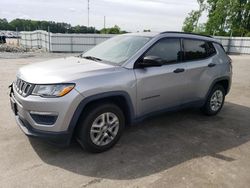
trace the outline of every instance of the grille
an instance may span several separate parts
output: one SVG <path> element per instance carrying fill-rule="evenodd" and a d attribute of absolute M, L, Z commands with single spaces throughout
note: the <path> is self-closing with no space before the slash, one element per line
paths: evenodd
<path fill-rule="evenodd" d="M 18 78 L 17 79 L 14 85 L 14 86 L 17 92 L 24 97 L 26 97 L 32 92 L 34 85 L 24 81 Z"/>

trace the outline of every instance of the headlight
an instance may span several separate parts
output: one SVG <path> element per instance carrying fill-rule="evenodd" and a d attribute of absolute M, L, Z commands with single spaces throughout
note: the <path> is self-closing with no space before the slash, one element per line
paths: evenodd
<path fill-rule="evenodd" d="M 34 89 L 33 90 L 32 95 L 38 95 L 44 97 L 60 97 L 65 95 L 71 91 L 74 88 L 75 84 L 54 84 L 50 85 L 35 85 Z"/>

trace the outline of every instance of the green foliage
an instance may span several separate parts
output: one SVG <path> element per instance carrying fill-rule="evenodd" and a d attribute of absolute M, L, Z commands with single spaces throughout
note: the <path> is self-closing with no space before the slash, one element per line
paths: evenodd
<path fill-rule="evenodd" d="M 246 37 L 250 37 L 250 32 L 249 32 L 244 36 Z"/>
<path fill-rule="evenodd" d="M 208 0 L 208 9 L 209 13 L 208 16 L 208 20 L 206 24 L 206 31 L 211 34 L 216 34 L 223 33 L 223 31 L 228 30 L 228 26 L 226 23 L 228 22 L 227 13 L 231 11 L 230 9 L 231 3 L 223 0 Z"/>
<path fill-rule="evenodd" d="M 197 25 L 199 17 L 205 9 L 208 13 L 208 19 L 205 25 L 205 30 L 201 31 L 208 34 L 213 35 L 213 34 L 218 35 L 228 36 L 232 34 L 234 36 L 247 36 L 250 31 L 250 0 L 208 0 L 204 1 L 198 0 L 200 7 L 199 11 L 192 11 L 184 21 L 183 30 L 187 30 L 190 32 L 200 32 Z"/>
<path fill-rule="evenodd" d="M 233 4 L 232 13 L 232 14 L 230 17 L 231 25 L 230 29 L 233 34 L 234 35 L 239 36 L 246 35 L 249 31 L 250 33 L 250 0 L 239 0 Z"/>
<path fill-rule="evenodd" d="M 100 33 L 103 34 L 119 34 L 128 33 L 126 31 L 122 31 L 119 26 L 115 25 L 114 27 L 108 28 L 104 28 L 100 30 Z"/>
<path fill-rule="evenodd" d="M 197 30 L 199 20 L 201 16 L 203 11 L 204 11 L 206 7 L 204 3 L 204 0 L 197 0 L 197 1 L 199 5 L 199 10 L 192 10 L 188 15 L 184 21 L 183 28 L 181 29 L 185 32 L 195 32 L 195 30 Z"/>
<path fill-rule="evenodd" d="M 205 35 L 209 34 L 206 32 L 206 26 L 203 22 L 203 24 L 198 24 L 196 28 L 194 30 L 195 33 L 204 34 Z"/>
<path fill-rule="evenodd" d="M 194 11 L 194 10 L 190 13 L 189 13 L 184 22 L 184 24 L 182 30 L 185 32 L 194 32 L 195 28 L 196 30 L 197 25 L 196 25 L 200 17 L 200 12 L 198 11 Z"/>
<path fill-rule="evenodd" d="M 5 20 L 4 25 L 1 21 L 0 24 L 0 29 L 3 30 L 14 30 L 18 29 L 20 31 L 31 31 L 39 29 L 42 30 L 47 30 L 49 26 L 50 27 L 50 31 L 53 32 L 57 32 L 64 33 L 68 31 L 71 27 L 71 25 L 66 23 L 59 23 L 48 21 L 39 21 L 20 19 L 15 19 L 10 22 L 9 22 L 5 19 L 1 19 L 4 20 Z"/>
<path fill-rule="evenodd" d="M 10 30 L 14 31 L 18 28 L 18 31 L 28 31 L 41 30 L 45 30 L 47 31 L 49 26 L 50 32 L 57 33 L 100 33 L 100 31 L 97 30 L 93 27 L 88 27 L 79 25 L 72 27 L 70 24 L 66 23 L 61 23 L 50 21 L 40 21 L 21 19 L 15 19 L 10 22 L 9 22 L 5 19 L 0 19 L 0 30 Z M 121 31 L 121 30 L 116 24 L 114 27 L 106 29 L 106 33 L 115 34 L 126 33 L 126 31 Z M 105 33 L 103 29 L 102 28 L 101 32 Z"/>
<path fill-rule="evenodd" d="M 9 29 L 9 25 L 7 20 L 4 18 L 5 19 L 0 19 L 0 30 L 3 30 L 5 28 Z"/>

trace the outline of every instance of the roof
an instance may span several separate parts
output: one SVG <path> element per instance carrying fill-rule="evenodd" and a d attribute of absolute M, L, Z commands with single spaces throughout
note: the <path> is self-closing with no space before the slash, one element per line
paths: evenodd
<path fill-rule="evenodd" d="M 159 33 L 162 34 L 168 34 L 166 33 L 175 34 L 183 34 L 190 35 L 199 36 L 213 38 L 212 36 L 208 35 L 199 34 L 195 33 L 186 32 L 172 31 L 167 31 Z"/>
<path fill-rule="evenodd" d="M 160 34 L 160 32 L 137 32 L 135 33 L 128 33 L 123 35 L 137 36 L 153 37 L 154 37 Z"/>
<path fill-rule="evenodd" d="M 213 38 L 214 37 L 208 35 L 204 35 L 193 33 L 182 32 L 174 31 L 167 31 L 163 32 L 146 32 L 130 33 L 124 35 L 128 35 L 139 36 L 154 37 L 160 35 L 166 35 L 172 37 L 178 37 L 191 38 L 205 40 L 217 42 L 217 40 Z"/>

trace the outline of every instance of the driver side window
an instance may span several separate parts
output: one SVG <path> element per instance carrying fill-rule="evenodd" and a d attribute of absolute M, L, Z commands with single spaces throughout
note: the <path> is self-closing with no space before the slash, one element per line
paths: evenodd
<path fill-rule="evenodd" d="M 146 56 L 155 56 L 160 58 L 163 60 L 164 64 L 169 64 L 179 62 L 181 61 L 181 46 L 180 39 L 172 38 L 174 39 L 168 38 L 164 39 L 162 39 L 157 42 L 157 43 L 153 45 L 145 55 Z"/>

